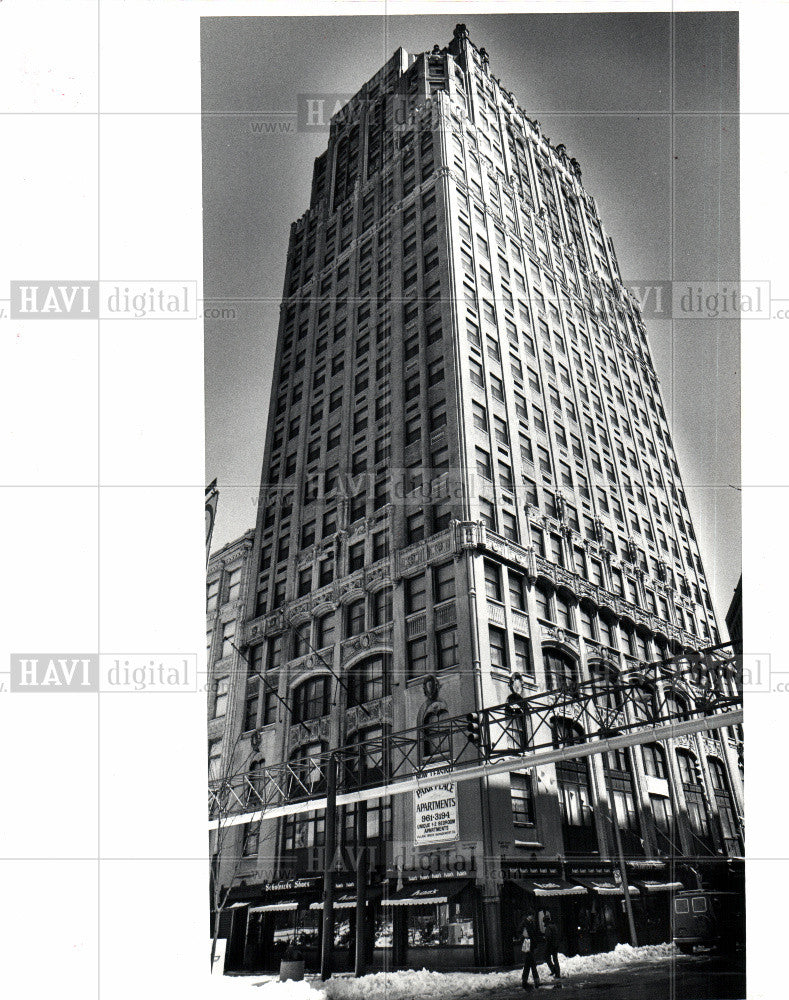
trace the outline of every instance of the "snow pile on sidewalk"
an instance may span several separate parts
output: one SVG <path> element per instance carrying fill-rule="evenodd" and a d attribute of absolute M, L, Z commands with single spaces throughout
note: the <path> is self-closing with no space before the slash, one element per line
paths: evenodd
<path fill-rule="evenodd" d="M 365 1000 L 385 996 L 387 1000 L 412 1000 L 416 998 L 440 998 L 482 993 L 520 984 L 521 971 L 478 973 L 452 973 L 432 972 L 424 970 L 418 971 L 379 972 L 356 979 L 331 979 L 325 985 L 326 1000 Z M 636 963 L 662 960 L 673 954 L 673 945 L 667 944 L 637 947 L 619 944 L 614 951 L 589 956 L 559 957 L 563 975 L 573 976 L 614 970 Z M 548 966 L 543 964 L 539 968 L 541 978 L 549 978 Z"/>
<path fill-rule="evenodd" d="M 521 970 L 483 973 L 467 972 L 448 973 L 423 970 L 374 973 L 357 979 L 343 976 L 333 978 L 324 984 L 319 981 L 280 982 L 276 976 L 212 976 L 204 995 L 205 1000 L 381 1000 L 412 1000 L 426 998 L 454 998 L 520 986 Z M 673 944 L 665 944 L 635 947 L 620 943 L 613 951 L 586 956 L 559 957 L 563 976 L 580 976 L 617 970 L 633 964 L 664 960 L 674 954 Z M 541 978 L 548 981 L 550 973 L 546 964 L 538 966 Z"/>
<path fill-rule="evenodd" d="M 564 975 L 581 975 L 612 970 L 635 963 L 658 961 L 669 957 L 675 953 L 673 943 L 634 947 L 628 944 L 618 944 L 613 951 L 584 956 L 577 955 L 569 958 L 560 955 L 560 966 Z M 539 967 L 540 976 L 549 976 L 548 965 L 543 965 Z"/>

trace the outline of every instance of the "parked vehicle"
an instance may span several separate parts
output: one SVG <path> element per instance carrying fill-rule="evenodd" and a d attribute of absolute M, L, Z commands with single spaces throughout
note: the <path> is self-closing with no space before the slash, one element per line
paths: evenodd
<path fill-rule="evenodd" d="M 744 898 L 740 893 L 703 890 L 685 890 L 677 893 L 673 901 L 672 915 L 674 944 L 685 954 L 691 954 L 696 946 L 720 948 L 729 951 L 745 945 L 745 921 Z"/>

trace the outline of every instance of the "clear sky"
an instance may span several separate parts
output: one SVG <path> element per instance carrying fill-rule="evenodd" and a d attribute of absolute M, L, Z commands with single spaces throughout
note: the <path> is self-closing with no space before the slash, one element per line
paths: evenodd
<path fill-rule="evenodd" d="M 253 123 L 287 121 L 301 93 L 353 94 L 399 46 L 416 53 L 449 43 L 455 23 L 464 20 L 476 45 L 487 48 L 492 71 L 554 143 L 562 142 L 581 165 L 585 189 L 596 198 L 605 228 L 613 239 L 625 282 L 643 286 L 673 279 L 686 285 L 739 278 L 739 227 L 737 13 L 674 14 L 674 52 L 669 14 L 476 15 L 467 14 L 378 17 L 210 17 L 202 19 L 205 296 L 235 309 L 234 319 L 206 320 L 206 479 L 219 479 L 220 496 L 213 549 L 254 526 L 289 227 L 308 207 L 313 161 L 326 147 L 326 134 L 254 130 Z M 739 352 L 739 323 L 732 320 L 659 320 L 646 316 L 648 334 L 713 600 L 721 622 L 741 570 Z"/>

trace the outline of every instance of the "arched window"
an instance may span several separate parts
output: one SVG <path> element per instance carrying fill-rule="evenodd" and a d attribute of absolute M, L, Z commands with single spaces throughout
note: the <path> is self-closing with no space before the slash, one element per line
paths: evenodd
<path fill-rule="evenodd" d="M 387 772 L 384 739 L 386 732 L 386 727 L 381 724 L 360 729 L 348 736 L 348 746 L 354 752 L 352 770 L 359 781 L 366 784 L 382 782 L 386 780 Z"/>
<path fill-rule="evenodd" d="M 359 705 L 382 697 L 389 693 L 390 689 L 391 657 L 386 654 L 379 654 L 368 658 L 353 666 L 349 671 L 347 676 L 348 698 L 348 706 Z"/>
<path fill-rule="evenodd" d="M 644 767 L 646 774 L 652 777 L 660 779 L 667 779 L 667 767 L 664 749 L 657 744 L 646 744 L 642 746 L 642 752 L 644 763 Z"/>
<path fill-rule="evenodd" d="M 633 707 L 633 711 L 637 719 L 645 721 L 651 720 L 656 714 L 656 696 L 655 691 L 652 685 L 644 682 L 633 685 L 631 689 L 631 703 Z"/>
<path fill-rule="evenodd" d="M 588 763 L 586 757 L 558 761 L 555 765 L 559 795 L 565 853 L 569 855 L 587 854 L 597 850 L 597 840 L 594 824 Z M 552 723 L 554 747 L 559 747 L 582 743 L 585 739 L 582 730 L 574 723 L 566 719 L 556 718 Z"/>
<path fill-rule="evenodd" d="M 644 854 L 644 846 L 640 836 L 640 826 L 635 801 L 634 784 L 627 749 L 621 748 L 603 755 L 603 765 L 605 770 L 609 792 L 613 797 L 614 812 L 625 852 L 629 854 Z"/>
<path fill-rule="evenodd" d="M 328 679 L 325 675 L 309 678 L 293 690 L 292 700 L 294 721 L 299 722 L 320 718 L 328 714 L 329 710 L 329 694 L 330 690 Z"/>
<path fill-rule="evenodd" d="M 589 668 L 595 693 L 595 698 L 598 704 L 608 709 L 613 710 L 621 708 L 623 703 L 623 694 L 620 686 L 617 670 L 607 663 L 602 661 L 594 661 L 589 664 Z"/>
<path fill-rule="evenodd" d="M 722 835 L 727 855 L 737 855 L 741 853 L 742 849 L 738 831 L 739 825 L 737 819 L 726 770 L 721 760 L 711 756 L 706 759 L 718 810 Z"/>
<path fill-rule="evenodd" d="M 361 634 L 365 629 L 365 599 L 361 598 L 349 604 L 346 610 L 346 635 L 349 637 Z"/>
<path fill-rule="evenodd" d="M 670 717 L 671 721 L 680 721 L 688 718 L 688 706 L 685 698 L 675 692 L 667 689 L 664 693 L 663 702 L 660 715 Z"/>
<path fill-rule="evenodd" d="M 679 748 L 676 753 L 680 776 L 687 808 L 688 819 L 692 834 L 710 853 L 714 853 L 711 840 L 707 807 L 704 787 L 698 763 L 694 755 L 689 751 Z"/>
<path fill-rule="evenodd" d="M 574 685 L 577 680 L 577 670 L 575 661 L 567 654 L 559 650 L 545 649 L 543 653 L 547 690 L 563 690 Z"/>
<path fill-rule="evenodd" d="M 450 731 L 447 725 L 448 713 L 445 708 L 435 707 L 425 714 L 422 724 L 422 755 L 424 759 L 440 757 L 446 757 L 450 751 Z"/>
<path fill-rule="evenodd" d="M 291 773 L 290 795 L 294 797 L 311 796 L 325 789 L 325 773 L 321 763 L 321 757 L 326 751 L 326 744 L 320 740 L 301 744 L 294 749 L 290 755 Z"/>
<path fill-rule="evenodd" d="M 665 793 L 661 792 L 661 787 L 653 783 L 648 792 L 649 803 L 655 827 L 656 841 L 655 846 L 657 853 L 666 856 L 675 856 L 680 852 L 678 847 L 670 789 L 668 782 L 668 766 L 665 751 L 659 744 L 644 744 L 641 748 L 645 773 L 651 778 L 665 780 Z"/>

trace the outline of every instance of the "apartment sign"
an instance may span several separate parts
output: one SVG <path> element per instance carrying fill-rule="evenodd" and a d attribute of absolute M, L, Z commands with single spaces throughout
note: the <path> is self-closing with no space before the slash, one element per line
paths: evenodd
<path fill-rule="evenodd" d="M 459 839 L 457 807 L 457 794 L 456 783 L 451 779 L 420 787 L 414 791 L 415 832 L 415 845 L 423 845 L 453 842 Z M 448 774 L 448 769 L 438 769 L 428 773 L 437 775 Z"/>

